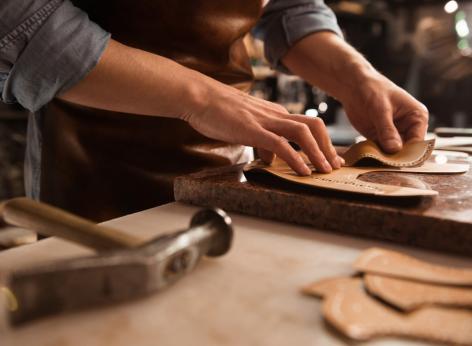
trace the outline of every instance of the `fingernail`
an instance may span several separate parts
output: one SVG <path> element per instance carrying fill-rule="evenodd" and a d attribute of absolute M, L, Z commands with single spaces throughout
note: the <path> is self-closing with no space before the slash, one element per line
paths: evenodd
<path fill-rule="evenodd" d="M 327 160 L 323 160 L 325 161 L 322 163 L 323 170 L 327 173 L 331 172 L 332 171 L 332 167 Z"/>
<path fill-rule="evenodd" d="M 312 171 L 306 164 L 303 164 L 302 167 L 302 174 L 306 176 L 307 176 L 311 175 Z"/>
<path fill-rule="evenodd" d="M 387 150 L 392 151 L 397 151 L 401 149 L 401 143 L 399 140 L 393 139 L 389 139 L 385 141 L 384 146 Z"/>
<path fill-rule="evenodd" d="M 339 169 L 341 166 L 341 164 L 337 157 L 333 159 L 332 162 L 331 167 L 334 169 Z"/>
<path fill-rule="evenodd" d="M 337 157 L 339 163 L 340 163 L 341 166 L 345 165 L 345 160 L 340 156 Z"/>

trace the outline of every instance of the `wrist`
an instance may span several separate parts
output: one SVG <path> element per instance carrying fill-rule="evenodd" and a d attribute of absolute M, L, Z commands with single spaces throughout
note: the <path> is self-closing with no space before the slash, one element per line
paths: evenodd
<path fill-rule="evenodd" d="M 396 88 L 395 84 L 379 72 L 372 67 L 368 68 L 363 67 L 356 70 L 352 70 L 349 80 L 346 84 L 346 88 L 343 89 L 339 100 L 345 106 L 353 105 L 366 102 L 376 97 L 382 97 L 386 96 Z"/>
<path fill-rule="evenodd" d="M 187 77 L 182 79 L 183 82 L 181 98 L 177 102 L 179 103 L 178 116 L 181 119 L 187 122 L 196 114 L 202 113 L 207 106 L 211 95 L 211 87 L 207 77 L 199 72 L 189 69 Z"/>
<path fill-rule="evenodd" d="M 356 98 L 372 89 L 376 84 L 381 83 L 384 78 L 372 65 L 362 58 L 363 61 L 354 61 L 348 62 L 339 67 L 336 73 L 336 79 L 342 81 L 339 86 L 337 94 L 335 97 L 343 103 L 351 99 Z"/>

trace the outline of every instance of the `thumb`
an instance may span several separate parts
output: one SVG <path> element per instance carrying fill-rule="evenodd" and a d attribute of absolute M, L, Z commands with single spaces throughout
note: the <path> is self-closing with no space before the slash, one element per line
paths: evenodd
<path fill-rule="evenodd" d="M 402 149 L 402 140 L 399 133 L 394 124 L 392 115 L 390 111 L 384 111 L 375 121 L 375 126 L 377 134 L 377 139 L 381 148 L 385 151 L 389 153 L 393 153 L 397 152 Z"/>

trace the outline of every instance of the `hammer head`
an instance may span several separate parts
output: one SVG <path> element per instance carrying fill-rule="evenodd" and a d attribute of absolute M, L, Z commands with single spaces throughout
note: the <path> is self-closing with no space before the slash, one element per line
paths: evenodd
<path fill-rule="evenodd" d="M 188 229 L 156 238 L 137 248 L 102 252 L 97 256 L 80 258 L 37 266 L 8 273 L 5 283 L 0 283 L 0 298 L 6 300 L 4 305 L 10 309 L 8 318 L 14 326 L 42 316 L 91 306 L 114 303 L 143 296 L 161 290 L 193 270 L 202 256 L 221 256 L 229 250 L 232 240 L 232 233 L 231 219 L 220 209 L 209 209 L 198 212 L 192 219 Z M 17 302 L 15 307 L 11 303 Z"/>
<path fill-rule="evenodd" d="M 198 211 L 193 217 L 190 224 L 190 228 L 200 227 L 204 227 L 210 230 L 213 234 L 213 239 L 206 255 L 212 257 L 220 256 L 226 253 L 231 247 L 233 235 L 232 222 L 231 218 L 221 209 L 217 208 Z"/>

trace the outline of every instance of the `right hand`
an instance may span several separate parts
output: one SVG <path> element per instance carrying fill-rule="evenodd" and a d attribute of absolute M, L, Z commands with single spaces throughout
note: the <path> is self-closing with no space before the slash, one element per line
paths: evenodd
<path fill-rule="evenodd" d="M 197 106 L 187 108 L 192 110 L 185 113 L 181 118 L 190 124 L 197 131 L 208 137 L 230 143 L 240 144 L 255 147 L 263 161 L 270 163 L 276 155 L 286 162 L 294 171 L 301 175 L 306 176 L 311 174 L 311 170 L 304 162 L 301 156 L 289 145 L 288 140 L 297 143 L 309 159 L 318 172 L 327 173 L 342 166 L 344 160 L 338 156 L 332 144 L 325 125 L 322 119 L 301 115 L 293 115 L 280 105 L 251 96 L 241 91 L 208 78 L 207 82 L 210 88 L 202 88 L 206 91 L 197 97 Z"/>

